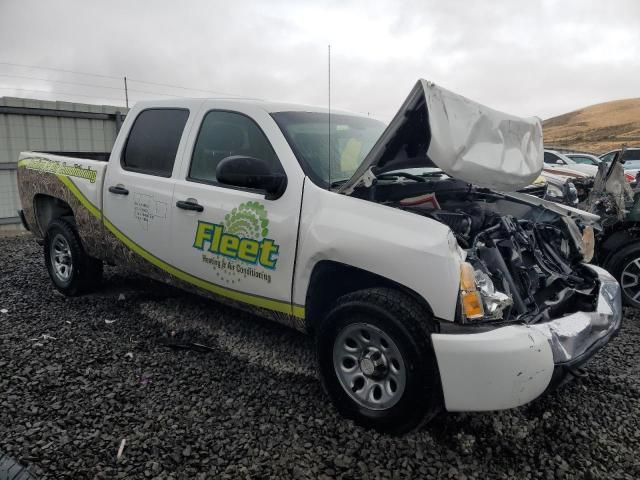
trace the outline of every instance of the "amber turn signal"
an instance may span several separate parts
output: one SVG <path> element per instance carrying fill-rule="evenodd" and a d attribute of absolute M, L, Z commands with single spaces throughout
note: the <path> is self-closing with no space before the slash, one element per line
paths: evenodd
<path fill-rule="evenodd" d="M 464 262 L 461 264 L 460 277 L 460 295 L 462 311 L 465 318 L 470 319 L 479 318 L 484 316 L 484 310 L 480 293 L 477 291 L 474 267 L 470 263 Z"/>

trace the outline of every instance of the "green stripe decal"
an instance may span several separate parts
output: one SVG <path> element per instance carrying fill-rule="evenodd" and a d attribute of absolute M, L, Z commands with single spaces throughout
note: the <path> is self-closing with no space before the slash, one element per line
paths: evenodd
<path fill-rule="evenodd" d="M 123 233 L 104 216 L 97 207 L 92 204 L 76 186 L 70 178 L 60 175 L 56 175 L 59 179 L 73 194 L 78 200 L 89 212 L 102 221 L 105 227 L 121 242 L 134 252 L 155 266 L 177 278 L 212 293 L 244 303 L 294 316 L 304 320 L 305 310 L 304 306 L 294 305 L 293 308 L 290 303 L 246 293 L 223 287 L 192 275 L 160 259 L 141 247 Z"/>

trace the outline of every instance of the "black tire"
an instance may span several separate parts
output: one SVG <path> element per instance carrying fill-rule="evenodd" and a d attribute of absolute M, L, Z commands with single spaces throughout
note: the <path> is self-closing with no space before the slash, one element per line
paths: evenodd
<path fill-rule="evenodd" d="M 636 292 L 640 294 L 640 265 L 635 266 L 631 265 L 635 260 L 640 260 L 640 243 L 634 243 L 623 248 L 609 259 L 605 267 L 616 279 L 620 283 L 622 292 L 622 298 L 625 305 L 631 306 L 636 308 L 640 308 L 640 295 L 634 300 L 633 287 L 624 287 L 622 286 L 629 283 L 629 275 L 625 275 L 624 279 L 622 278 L 626 268 L 631 268 L 630 273 L 638 276 L 638 284 Z"/>
<path fill-rule="evenodd" d="M 59 218 L 49 224 L 44 240 L 44 257 L 49 275 L 54 285 L 59 291 L 68 296 L 74 296 L 94 290 L 100 285 L 103 271 L 103 262 L 87 255 L 83 247 L 78 233 L 74 225 L 67 219 Z M 56 271 L 56 265 L 52 253 L 59 244 L 67 245 L 70 255 L 65 256 L 69 259 L 69 267 L 67 271 L 67 277 L 63 278 L 62 274 Z"/>
<path fill-rule="evenodd" d="M 385 288 L 374 288 L 355 292 L 341 297 L 319 327 L 316 338 L 317 359 L 322 385 L 338 411 L 344 416 L 354 420 L 357 424 L 383 432 L 397 434 L 407 432 L 427 423 L 442 410 L 443 400 L 439 372 L 430 336 L 433 331 L 432 317 L 416 300 L 398 291 Z M 336 369 L 341 365 L 334 366 L 334 341 L 337 346 L 347 331 L 363 323 L 383 333 L 394 343 L 402 358 L 406 379 L 402 391 L 395 404 L 383 409 L 373 409 L 358 403 L 342 384 Z M 365 372 L 360 361 L 356 367 Z M 359 390 L 353 386 L 352 391 Z"/>
<path fill-rule="evenodd" d="M 12 458 L 4 454 L 0 453 L 0 480 L 36 480 L 36 477 L 30 473 L 27 469 Z"/>

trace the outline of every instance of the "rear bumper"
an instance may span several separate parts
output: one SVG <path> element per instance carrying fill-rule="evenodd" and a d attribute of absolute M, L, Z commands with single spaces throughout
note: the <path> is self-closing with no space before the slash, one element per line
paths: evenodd
<path fill-rule="evenodd" d="M 619 331 L 622 315 L 620 287 L 612 276 L 601 268 L 588 265 L 598 275 L 599 285 L 597 305 L 594 312 L 577 312 L 548 322 L 531 325 L 510 325 L 481 333 L 461 334 L 432 334 L 432 340 L 439 367 L 446 409 L 450 411 L 480 411 L 512 408 L 525 404 L 542 394 L 559 375 L 585 363 Z"/>

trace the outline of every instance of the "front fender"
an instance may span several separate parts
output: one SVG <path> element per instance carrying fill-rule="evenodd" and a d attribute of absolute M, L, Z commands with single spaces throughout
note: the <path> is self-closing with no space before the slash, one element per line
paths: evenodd
<path fill-rule="evenodd" d="M 379 204 L 355 198 L 319 188 L 310 181 L 305 181 L 294 283 L 293 303 L 304 306 L 311 275 L 317 263 L 326 260 L 342 263 L 383 277 L 416 292 L 430 305 L 436 318 L 454 321 L 459 289 L 459 276 L 461 257 L 454 237 L 448 227 L 432 219 Z"/>

